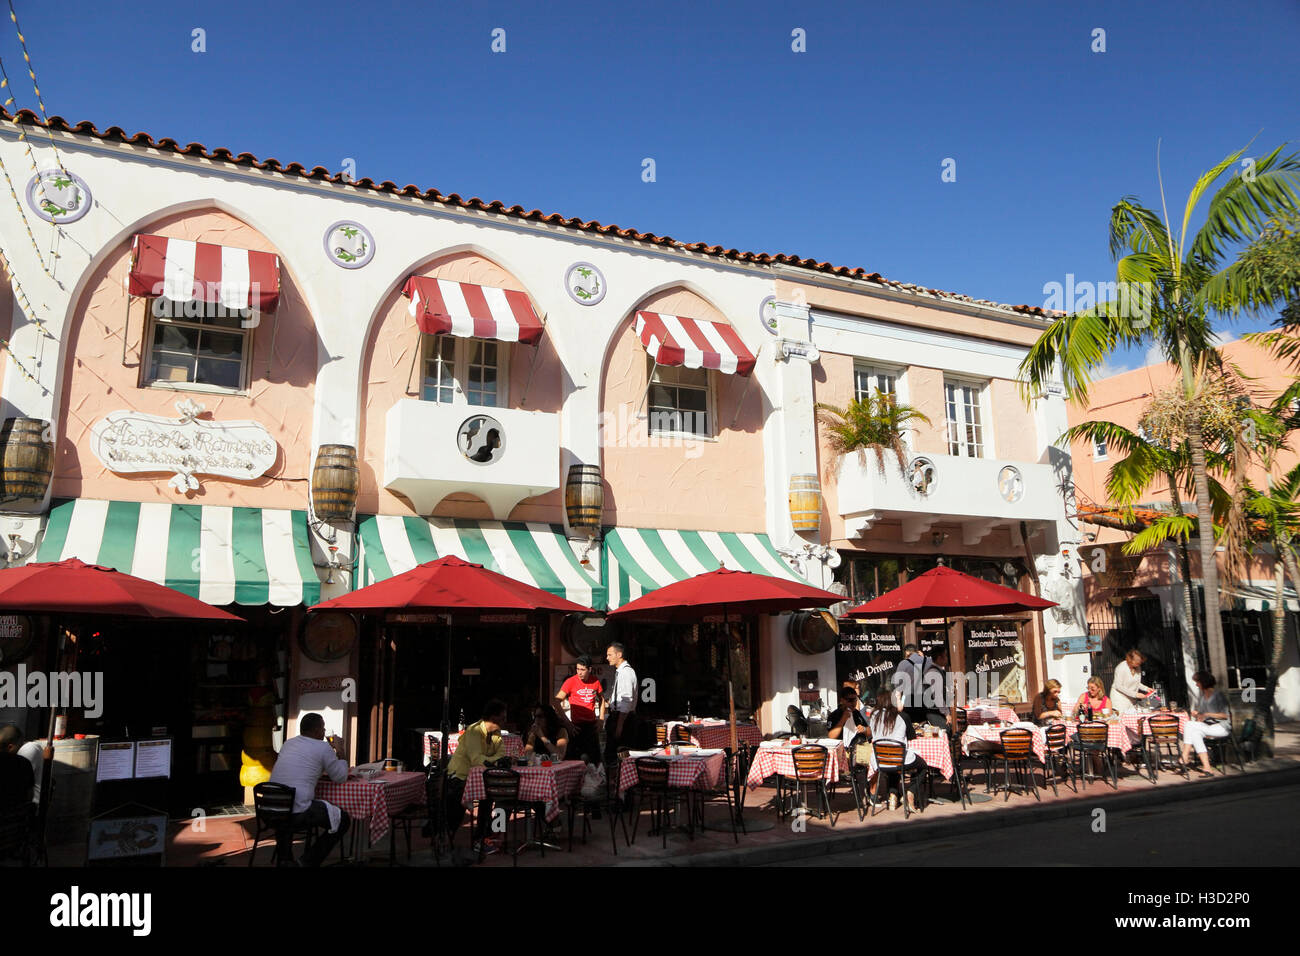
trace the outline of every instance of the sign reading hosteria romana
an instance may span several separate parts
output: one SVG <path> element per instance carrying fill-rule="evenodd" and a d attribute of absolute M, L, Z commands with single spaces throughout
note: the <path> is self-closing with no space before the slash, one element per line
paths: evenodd
<path fill-rule="evenodd" d="M 204 409 L 202 405 L 189 399 L 176 402 L 179 419 L 126 411 L 114 411 L 96 423 L 91 430 L 91 450 L 106 467 L 117 473 L 174 472 L 170 485 L 179 492 L 199 489 L 199 474 L 247 480 L 259 477 L 272 467 L 278 455 L 278 446 L 262 424 L 247 420 L 220 422 L 197 419 Z"/>

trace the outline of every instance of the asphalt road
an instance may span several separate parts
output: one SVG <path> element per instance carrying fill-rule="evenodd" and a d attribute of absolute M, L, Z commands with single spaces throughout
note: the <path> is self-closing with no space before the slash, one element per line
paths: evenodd
<path fill-rule="evenodd" d="M 957 836 L 818 857 L 774 866 L 1027 866 L 1295 866 L 1300 856 L 1300 785 L 1153 807 L 1106 812 L 1104 832 L 1093 832 L 1093 817 L 1084 815 Z"/>

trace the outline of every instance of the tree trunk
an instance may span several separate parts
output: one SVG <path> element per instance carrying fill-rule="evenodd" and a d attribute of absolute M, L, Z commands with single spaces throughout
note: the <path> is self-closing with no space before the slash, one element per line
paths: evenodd
<path fill-rule="evenodd" d="M 1185 538 L 1179 537 L 1177 547 L 1184 584 L 1182 597 L 1184 617 L 1190 633 L 1191 641 L 1192 658 L 1199 662 L 1200 630 L 1192 598 L 1192 583 L 1190 561 Z M 1181 515 L 1185 514 L 1178 490 L 1176 478 L 1173 473 L 1167 473 L 1171 500 L 1175 513 Z"/>
<path fill-rule="evenodd" d="M 1285 545 L 1275 539 L 1273 543 L 1275 551 L 1275 586 L 1276 596 L 1273 620 L 1273 644 L 1269 676 L 1270 689 L 1272 688 L 1276 675 L 1280 667 L 1284 651 L 1286 609 L 1284 591 L 1286 569 L 1283 556 Z"/>
<path fill-rule="evenodd" d="M 1199 412 L 1193 412 L 1187 421 L 1188 441 L 1192 465 L 1198 522 L 1198 535 L 1205 609 L 1205 630 L 1210 669 L 1217 681 L 1226 687 L 1227 672 L 1225 647 L 1220 610 L 1219 582 L 1212 510 L 1207 478 L 1207 467 Z"/>

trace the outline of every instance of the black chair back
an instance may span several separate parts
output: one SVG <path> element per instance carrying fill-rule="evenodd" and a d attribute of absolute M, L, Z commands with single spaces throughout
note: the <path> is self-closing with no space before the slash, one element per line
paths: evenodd
<path fill-rule="evenodd" d="M 669 781 L 669 765 L 667 761 L 651 757 L 640 757 L 635 759 L 639 787 L 649 790 L 667 790 Z"/>
<path fill-rule="evenodd" d="M 483 776 L 485 799 L 498 803 L 507 803 L 517 801 L 519 797 L 520 784 L 521 778 L 516 770 L 493 768 L 484 770 Z"/>
<path fill-rule="evenodd" d="M 296 794 L 295 788 L 282 784 L 265 781 L 253 787 L 255 812 L 259 825 L 266 827 L 277 827 L 288 823 L 293 814 L 293 807 Z"/>

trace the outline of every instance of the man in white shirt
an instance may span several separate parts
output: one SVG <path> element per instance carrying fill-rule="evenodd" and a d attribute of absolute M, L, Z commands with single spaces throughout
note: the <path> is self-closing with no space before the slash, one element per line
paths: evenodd
<path fill-rule="evenodd" d="M 339 784 L 347 779 L 348 763 L 343 757 L 342 740 L 335 739 L 333 743 L 325 741 L 325 721 L 319 713 L 308 713 L 300 720 L 300 735 L 287 740 L 282 747 L 270 777 L 270 782 L 292 787 L 295 792 L 291 827 L 284 827 L 277 834 L 277 859 L 280 866 L 295 866 L 292 850 L 293 830 L 311 824 L 327 831 L 318 836 L 311 849 L 302 859 L 301 866 L 318 867 L 349 828 L 351 820 L 346 811 L 314 797 L 317 784 L 323 774 Z"/>
<path fill-rule="evenodd" d="M 636 673 L 624 657 L 625 646 L 616 641 L 607 647 L 607 662 L 614 670 L 614 676 L 607 691 L 606 724 L 606 744 L 605 753 L 607 762 L 612 762 L 620 747 L 631 747 L 635 741 L 636 721 L 635 715 L 638 693 L 638 683 Z"/>

